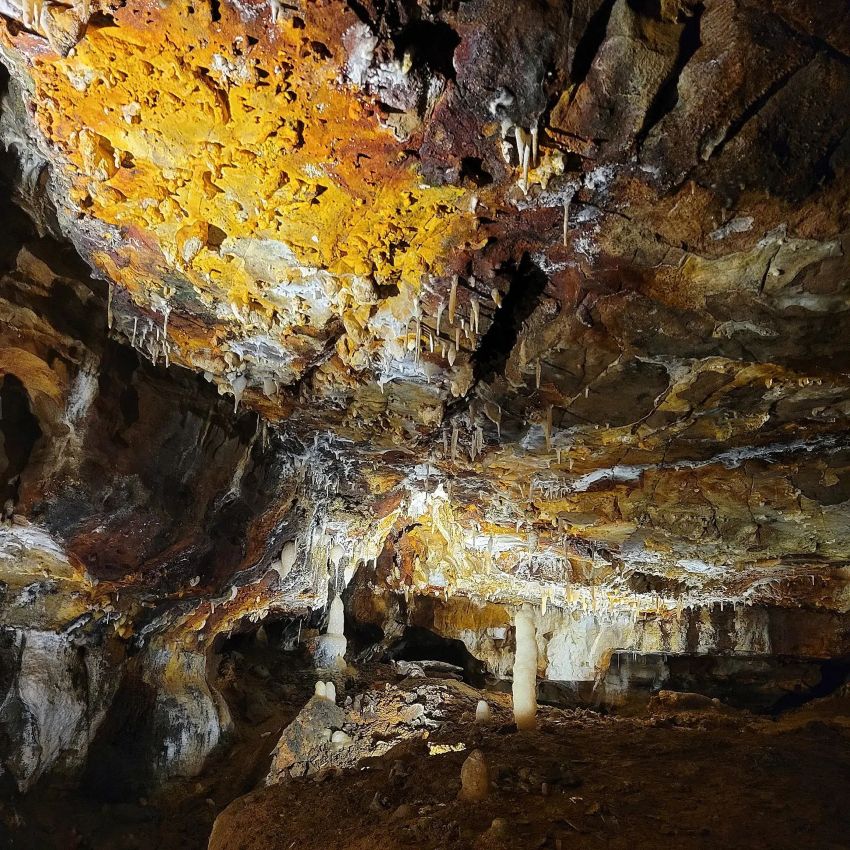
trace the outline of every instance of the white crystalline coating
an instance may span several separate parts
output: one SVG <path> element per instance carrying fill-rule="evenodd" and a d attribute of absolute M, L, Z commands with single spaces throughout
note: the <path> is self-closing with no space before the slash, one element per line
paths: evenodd
<path fill-rule="evenodd" d="M 490 722 L 492 717 L 490 707 L 486 700 L 483 699 L 478 701 L 476 708 L 476 712 L 475 717 L 476 723 L 485 724 Z"/>
<path fill-rule="evenodd" d="M 333 732 L 331 739 L 331 743 L 342 745 L 350 745 L 352 742 L 352 738 L 348 734 L 341 730 L 338 730 Z"/>
<path fill-rule="evenodd" d="M 351 26 L 343 35 L 343 42 L 348 54 L 346 65 L 346 74 L 349 80 L 356 85 L 362 86 L 365 82 L 367 73 L 372 63 L 378 40 L 367 25 L 363 23 L 358 23 Z"/>
<path fill-rule="evenodd" d="M 709 238 L 715 241 L 719 241 L 724 239 L 731 234 L 745 232 L 751 229 L 754 222 L 753 217 L 735 217 L 724 225 L 713 231 L 709 234 Z"/>
<path fill-rule="evenodd" d="M 534 622 L 529 612 L 522 610 L 515 615 L 515 632 L 516 648 L 513 671 L 513 683 L 512 690 L 514 715 L 517 728 L 521 730 L 532 730 L 536 728 L 536 715 L 537 707 L 536 694 L 537 646 Z"/>

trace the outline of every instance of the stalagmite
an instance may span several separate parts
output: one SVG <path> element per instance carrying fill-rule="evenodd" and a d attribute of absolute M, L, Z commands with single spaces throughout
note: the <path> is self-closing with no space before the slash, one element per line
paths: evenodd
<path fill-rule="evenodd" d="M 458 798 L 465 801 L 480 801 L 487 798 L 490 788 L 490 780 L 488 766 L 482 751 L 477 749 L 472 751 L 461 767 L 461 789 Z"/>
<path fill-rule="evenodd" d="M 342 598 L 338 596 L 331 602 L 327 630 L 325 634 L 319 637 L 315 655 L 315 664 L 320 667 L 335 667 L 341 669 L 345 666 L 344 657 L 347 647 L 347 640 L 344 635 L 344 608 Z"/>
<path fill-rule="evenodd" d="M 536 717 L 537 705 L 536 696 L 537 646 L 534 622 L 529 612 L 521 609 L 515 616 L 515 638 L 516 646 L 513 670 L 513 683 L 512 690 L 514 717 L 518 730 L 532 730 L 536 728 Z"/>
<path fill-rule="evenodd" d="M 490 722 L 492 718 L 490 707 L 486 700 L 483 699 L 478 701 L 476 708 L 475 721 L 480 724 L 486 724 Z"/>
<path fill-rule="evenodd" d="M 322 681 L 316 681 L 314 689 L 314 695 L 318 697 L 327 698 L 326 683 Z"/>

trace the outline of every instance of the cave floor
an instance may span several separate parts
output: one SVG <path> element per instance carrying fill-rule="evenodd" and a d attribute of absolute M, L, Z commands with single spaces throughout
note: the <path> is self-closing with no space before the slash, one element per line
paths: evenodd
<path fill-rule="evenodd" d="M 822 721 L 787 729 L 745 724 L 735 717 L 655 716 L 645 720 L 605 718 L 590 713 L 547 710 L 537 733 L 515 733 L 508 726 L 481 731 L 473 725 L 457 729 L 454 739 L 485 752 L 494 786 L 485 802 L 458 802 L 460 769 L 468 751 L 430 755 L 426 742 L 407 742 L 361 770 L 297 780 L 260 790 L 235 802 L 217 823 L 210 850 L 311 850 L 330 847 L 364 850 L 379 848 L 694 848 L 850 848 L 850 816 L 842 791 L 850 777 L 850 751 L 846 732 Z"/>
<path fill-rule="evenodd" d="M 307 775 L 253 791 L 268 769 L 270 753 L 281 731 L 307 702 L 315 675 L 257 662 L 224 665 L 219 683 L 237 720 L 234 736 L 200 778 L 172 783 L 161 792 L 127 802 L 105 802 L 56 786 L 43 788 L 21 800 L 4 802 L 8 847 L 17 850 L 133 850 L 143 848 L 232 850 L 299 850 L 403 848 L 679 848 L 850 848 L 850 813 L 843 796 L 850 778 L 850 723 L 846 700 L 833 697 L 783 715 L 778 721 L 687 698 L 656 699 L 637 716 L 602 715 L 590 710 L 541 707 L 538 731 L 517 733 L 511 722 L 507 695 L 484 693 L 493 708 L 493 722 L 484 727 L 473 722 L 474 699 L 481 695 L 462 683 L 361 672 L 349 678 L 345 696 L 395 694 L 396 705 L 428 696 L 439 700 L 438 720 L 426 718 L 422 728 L 400 725 L 394 737 L 392 712 L 383 711 L 381 733 L 372 732 L 376 757 L 358 736 L 342 763 L 358 762 L 352 769 L 328 763 Z M 461 764 L 474 747 L 484 751 L 493 783 L 487 800 L 475 803 L 458 801 Z"/>

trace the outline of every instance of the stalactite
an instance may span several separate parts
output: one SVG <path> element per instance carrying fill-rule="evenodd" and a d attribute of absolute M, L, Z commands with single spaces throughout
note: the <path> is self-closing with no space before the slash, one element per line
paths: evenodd
<path fill-rule="evenodd" d="M 244 375 L 240 375 L 233 381 L 232 388 L 234 399 L 234 412 L 237 412 L 244 392 L 247 386 L 247 379 Z"/>
<path fill-rule="evenodd" d="M 421 307 L 419 300 L 417 299 L 414 304 L 414 313 L 416 333 L 415 336 L 415 361 L 418 362 L 420 357 L 422 336 Z"/>
<path fill-rule="evenodd" d="M 524 129 L 516 125 L 514 129 L 519 167 L 522 167 L 525 159 L 525 153 L 526 147 L 530 142 Z"/>
<path fill-rule="evenodd" d="M 458 276 L 454 275 L 452 278 L 448 307 L 449 315 L 449 325 L 454 327 L 457 298 Z"/>
<path fill-rule="evenodd" d="M 524 192 L 528 193 L 529 183 L 529 171 L 531 156 L 531 149 L 530 145 L 527 145 L 524 150 L 524 154 L 522 164 L 522 187 Z"/>
<path fill-rule="evenodd" d="M 170 306 L 166 303 L 163 313 L 163 321 L 162 342 L 166 368 L 170 365 L 169 360 L 169 350 L 168 333 L 167 335 L 170 310 Z"/>

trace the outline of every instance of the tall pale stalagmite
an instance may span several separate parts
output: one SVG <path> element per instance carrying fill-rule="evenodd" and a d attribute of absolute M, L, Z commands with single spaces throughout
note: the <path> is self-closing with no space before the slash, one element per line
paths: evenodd
<path fill-rule="evenodd" d="M 328 625 L 326 633 L 319 638 L 315 658 L 318 667 L 334 667 L 341 668 L 345 666 L 344 657 L 347 646 L 347 640 L 344 635 L 344 606 L 341 598 L 337 596 L 331 603 L 330 607 Z"/>
<path fill-rule="evenodd" d="M 537 650 L 535 627 L 531 614 L 525 610 L 519 610 L 515 618 L 515 632 L 516 648 L 513 672 L 513 685 L 512 690 L 514 715 L 517 728 L 521 730 L 532 730 L 536 728 L 536 713 L 537 709 L 536 692 Z"/>

